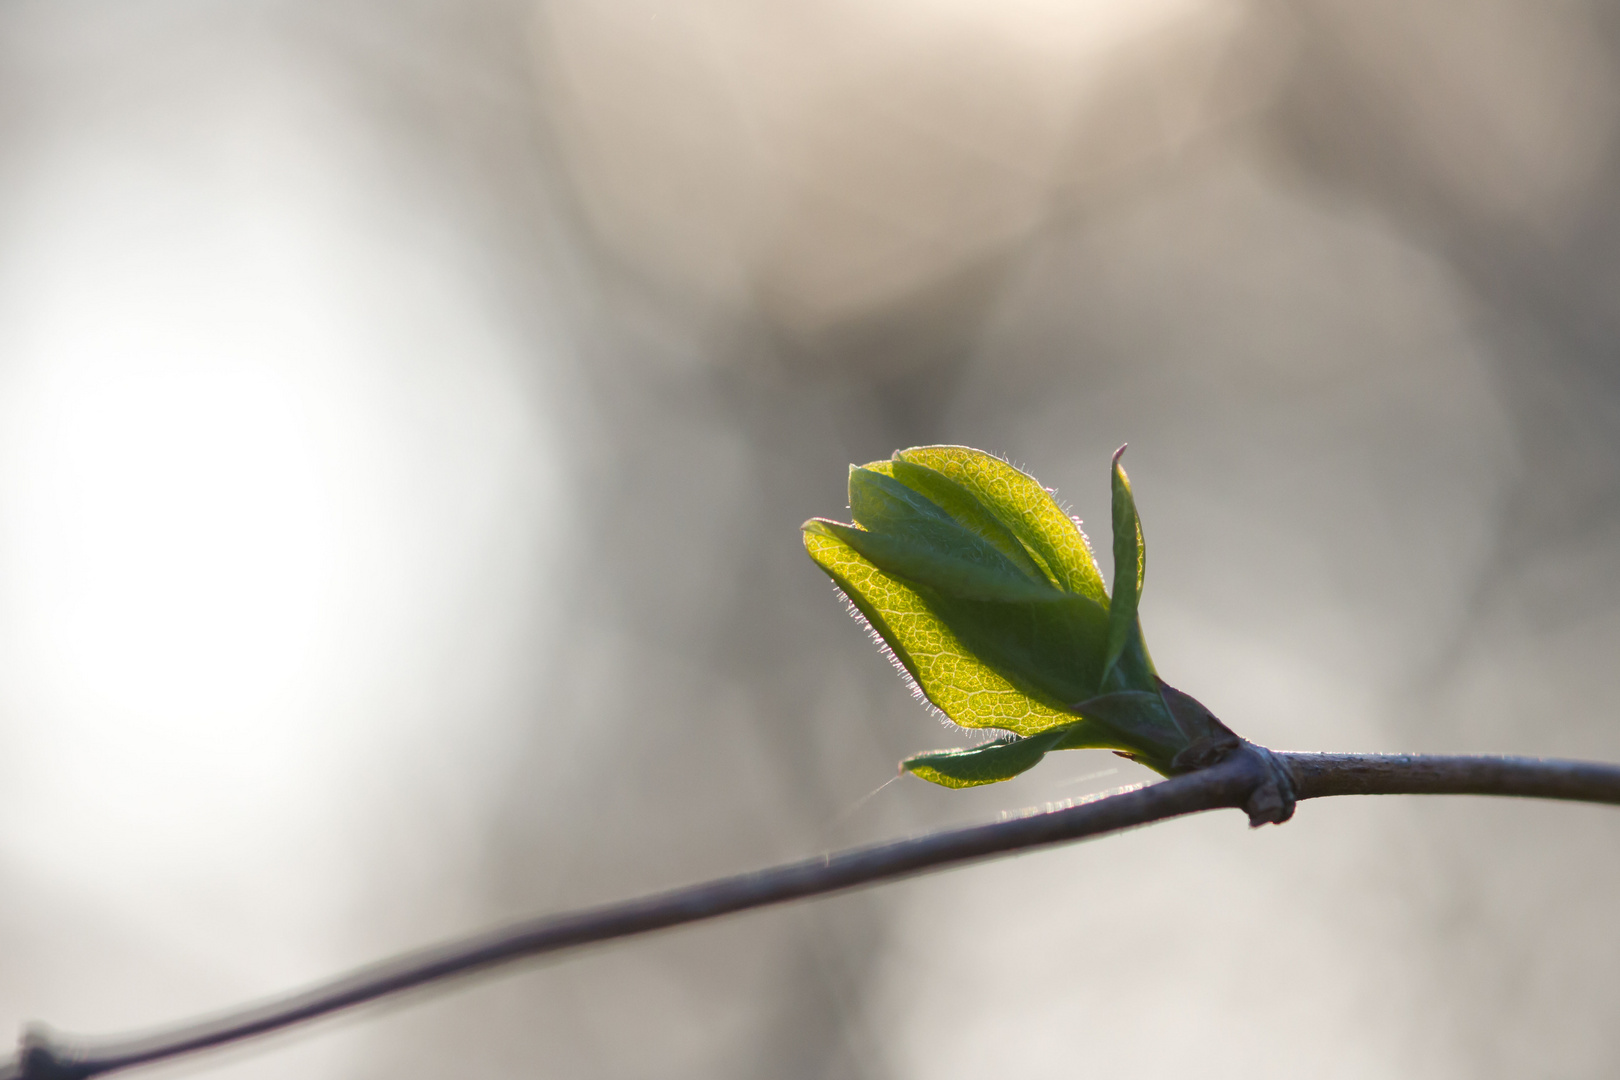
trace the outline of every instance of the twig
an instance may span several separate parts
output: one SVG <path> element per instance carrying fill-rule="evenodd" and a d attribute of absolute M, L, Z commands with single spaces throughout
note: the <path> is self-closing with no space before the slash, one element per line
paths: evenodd
<path fill-rule="evenodd" d="M 1620 766 L 1599 763 L 1516 757 L 1415 755 L 1376 755 L 1297 753 L 1277 754 L 1289 765 L 1299 799 L 1345 795 L 1418 794 L 1461 794 L 1528 797 L 1620 805 Z"/>
<path fill-rule="evenodd" d="M 1094 801 L 1004 821 L 851 850 L 572 913 L 540 918 L 385 961 L 290 995 L 199 1022 L 128 1039 L 95 1041 L 65 1038 L 36 1025 L 25 1032 L 19 1055 L 0 1066 L 0 1080 L 78 1080 L 224 1045 L 314 1019 L 382 997 L 520 959 L 907 876 L 983 858 L 1091 837 L 1207 810 L 1248 806 L 1255 821 L 1257 794 L 1274 782 L 1279 762 L 1298 799 L 1351 794 L 1461 794 L 1527 796 L 1620 805 L 1620 766 L 1527 758 L 1273 753 L 1246 744 L 1242 751 L 1209 768 Z M 1285 820 L 1293 806 L 1287 797 L 1283 808 L 1267 820 Z"/>

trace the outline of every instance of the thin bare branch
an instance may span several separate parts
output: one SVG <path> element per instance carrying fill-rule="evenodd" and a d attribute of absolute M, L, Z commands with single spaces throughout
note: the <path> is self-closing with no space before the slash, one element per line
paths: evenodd
<path fill-rule="evenodd" d="M 1246 744 L 1242 751 L 1209 768 L 1094 801 L 999 822 L 851 850 L 572 913 L 540 918 L 385 961 L 302 991 L 207 1020 L 128 1039 L 94 1041 L 62 1037 L 36 1026 L 25 1033 L 19 1056 L 0 1066 L 0 1080 L 78 1080 L 224 1045 L 328 1015 L 382 997 L 525 958 L 912 875 L 970 861 L 1082 839 L 1211 809 L 1247 807 L 1253 820 L 1286 820 L 1293 800 L 1285 794 L 1281 808 L 1275 804 L 1278 763 L 1300 799 L 1349 794 L 1462 794 L 1528 796 L 1620 805 L 1620 766 L 1523 758 L 1390 755 L 1274 754 Z"/>
<path fill-rule="evenodd" d="M 1399 794 L 1461 794 L 1528 797 L 1620 805 L 1620 765 L 1520 757 L 1480 756 L 1325 754 L 1315 753 L 1279 753 L 1293 775 L 1298 799 L 1345 795 Z"/>

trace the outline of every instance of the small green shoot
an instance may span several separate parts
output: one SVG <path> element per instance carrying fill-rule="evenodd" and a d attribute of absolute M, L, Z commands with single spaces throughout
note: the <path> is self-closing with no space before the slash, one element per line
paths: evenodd
<path fill-rule="evenodd" d="M 1114 569 L 1113 595 L 1108 594 L 1084 534 L 1038 481 L 994 456 L 965 446 L 926 446 L 897 451 L 890 460 L 850 468 L 850 523 L 814 518 L 803 525 L 807 552 L 838 586 L 929 702 L 962 728 L 999 730 L 1002 737 L 975 747 L 920 754 L 901 763 L 903 769 L 945 787 L 969 787 L 1006 780 L 1030 769 L 1052 750 L 1110 748 L 1167 775 L 1188 771 L 1236 746 L 1240 741 L 1196 701 L 1160 680 L 1144 642 L 1138 612 L 1145 571 L 1145 547 L 1129 480 L 1115 453 L 1111 473 Z"/>

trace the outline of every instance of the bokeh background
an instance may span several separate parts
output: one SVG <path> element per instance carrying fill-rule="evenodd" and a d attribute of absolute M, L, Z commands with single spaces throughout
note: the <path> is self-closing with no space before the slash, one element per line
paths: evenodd
<path fill-rule="evenodd" d="M 0 1030 L 33 1018 L 91 1033 L 140 1027 L 266 994 L 399 949 L 502 921 L 1090 794 L 1144 778 L 1103 752 L 1063 753 L 1014 783 L 958 794 L 891 777 L 902 754 L 961 742 L 914 702 L 798 547 L 799 521 L 844 510 L 844 467 L 919 442 L 967 442 L 1024 464 L 1105 534 L 1107 454 L 1126 440 L 1150 550 L 1143 619 L 1160 668 L 1246 735 L 1280 748 L 1513 752 L 1620 760 L 1620 28 L 1613 4 L 1527 0 L 836 0 L 811 6 L 686 0 L 9 0 L 0 5 Z M 1612 809 L 1454 799 L 1307 803 L 1290 826 L 1249 832 L 1232 812 L 533 964 L 157 1074 L 257 1077 L 861 1078 L 960 1077 L 1591 1077 L 1620 1074 L 1620 819 Z"/>

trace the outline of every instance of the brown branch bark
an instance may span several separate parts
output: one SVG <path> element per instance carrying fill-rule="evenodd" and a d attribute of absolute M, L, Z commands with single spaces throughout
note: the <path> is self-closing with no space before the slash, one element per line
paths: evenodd
<path fill-rule="evenodd" d="M 1294 799 L 1357 794 L 1462 794 L 1536 797 L 1620 805 L 1620 765 L 1525 758 L 1273 753 L 1248 745 L 1212 767 L 1063 809 L 836 853 L 572 913 L 544 917 L 400 956 L 285 996 L 208 1019 L 126 1039 L 96 1040 L 62 1037 L 38 1025 L 25 1032 L 18 1055 L 0 1066 L 0 1080 L 79 1080 L 228 1044 L 331 1014 L 379 998 L 525 958 L 913 875 L 970 861 L 1087 838 L 1211 809 L 1247 807 L 1252 822 L 1287 820 Z M 1285 791 L 1277 805 L 1279 766 Z"/>

